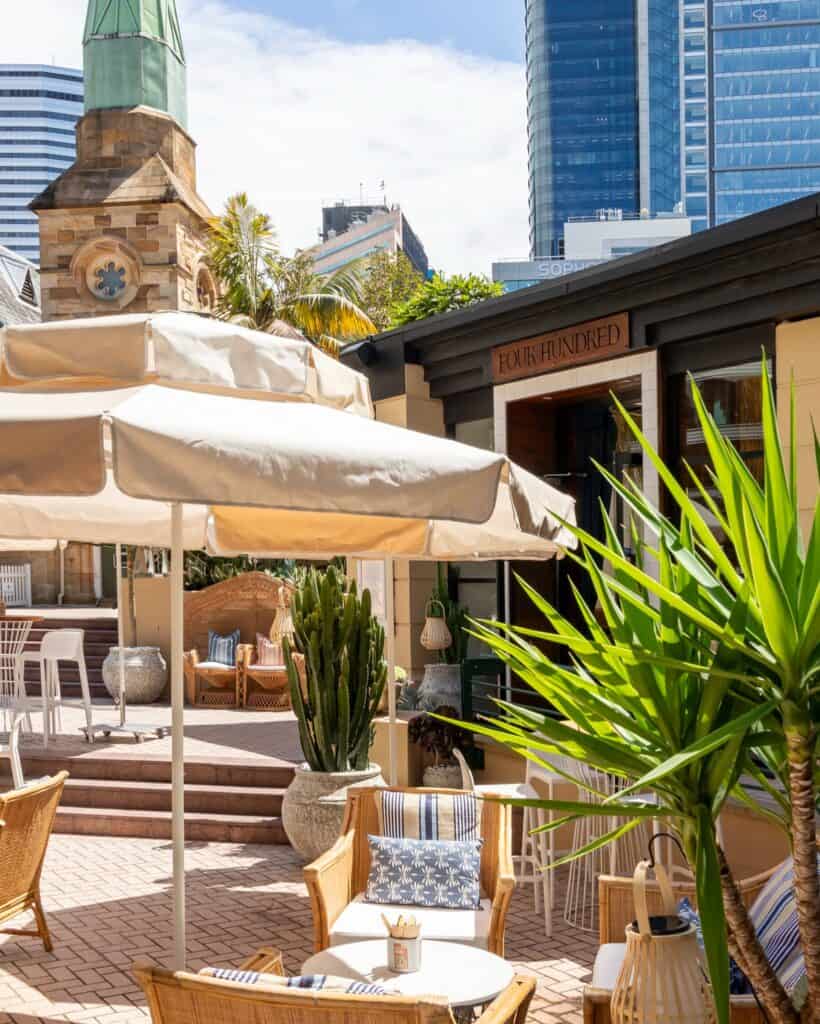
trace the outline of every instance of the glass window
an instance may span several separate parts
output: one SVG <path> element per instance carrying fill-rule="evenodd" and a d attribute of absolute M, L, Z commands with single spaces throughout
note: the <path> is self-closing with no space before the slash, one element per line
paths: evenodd
<path fill-rule="evenodd" d="M 692 232 L 695 233 L 706 230 L 710 227 L 707 219 L 692 219 Z"/>
<path fill-rule="evenodd" d="M 695 9 L 684 12 L 684 29 L 695 28 L 702 28 L 705 24 L 705 13 L 703 9 Z"/>
<path fill-rule="evenodd" d="M 705 79 L 686 79 L 684 88 L 685 98 L 698 98 L 705 97 L 706 91 Z"/>
<path fill-rule="evenodd" d="M 706 175 L 698 173 L 696 174 L 686 174 L 686 189 L 687 193 L 705 192 L 707 187 Z"/>
<path fill-rule="evenodd" d="M 686 201 L 686 212 L 688 216 L 694 216 L 699 215 L 704 217 L 707 213 L 707 199 L 705 195 L 702 196 L 687 196 Z"/>
<path fill-rule="evenodd" d="M 692 374 L 708 409 L 714 417 L 723 436 L 730 440 L 738 450 L 756 479 L 762 482 L 763 472 L 762 445 L 762 413 L 760 367 L 758 360 L 715 370 L 696 371 Z M 678 478 L 695 500 L 699 500 L 699 496 L 685 468 L 684 461 L 690 465 L 709 492 L 714 493 L 707 469 L 709 462 L 707 449 L 692 399 L 688 373 L 670 377 L 671 398 L 676 410 L 676 452 L 678 459 L 676 469 Z"/>
<path fill-rule="evenodd" d="M 685 35 L 684 40 L 684 52 L 703 51 L 705 48 L 705 37 L 703 33 L 693 33 Z"/>
<path fill-rule="evenodd" d="M 688 125 L 685 130 L 685 141 L 687 146 L 704 146 L 706 143 L 706 129 L 705 125 Z"/>
<path fill-rule="evenodd" d="M 685 163 L 687 168 L 690 167 L 700 167 L 706 165 L 706 159 L 705 150 L 692 150 L 686 152 Z"/>
<path fill-rule="evenodd" d="M 685 56 L 684 71 L 685 75 L 705 74 L 706 63 L 704 54 L 689 54 Z"/>
<path fill-rule="evenodd" d="M 703 103 L 694 102 L 692 103 L 687 103 L 685 109 L 686 113 L 685 118 L 687 124 L 699 122 L 706 120 L 706 105 Z"/>

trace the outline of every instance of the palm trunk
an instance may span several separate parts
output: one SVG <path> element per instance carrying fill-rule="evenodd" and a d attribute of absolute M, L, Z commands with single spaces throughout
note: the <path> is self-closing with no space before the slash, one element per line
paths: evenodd
<path fill-rule="evenodd" d="M 818 881 L 814 768 L 816 752 L 816 731 L 810 720 L 786 725 L 787 752 L 789 767 L 789 792 L 791 807 L 792 849 L 794 867 L 795 897 L 798 915 L 800 938 L 805 960 L 808 985 L 809 1020 L 820 1020 L 820 881 Z"/>
<path fill-rule="evenodd" d="M 737 962 L 748 978 L 768 1016 L 770 1024 L 799 1024 L 800 1018 L 789 997 L 768 961 L 758 940 L 748 913 L 725 857 L 723 850 L 719 847 L 720 878 L 725 912 L 730 935 L 730 946 Z"/>

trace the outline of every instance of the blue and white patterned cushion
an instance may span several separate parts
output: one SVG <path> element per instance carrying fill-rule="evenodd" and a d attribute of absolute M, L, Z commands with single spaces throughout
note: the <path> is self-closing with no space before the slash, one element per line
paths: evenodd
<path fill-rule="evenodd" d="M 229 635 L 223 636 L 209 629 L 208 640 L 208 661 L 232 667 L 236 666 L 236 653 L 240 638 L 240 630 L 236 629 Z"/>
<path fill-rule="evenodd" d="M 807 981 L 804 957 L 800 941 L 797 908 L 794 893 L 794 868 L 792 859 L 788 858 L 780 865 L 756 899 L 750 910 L 750 918 L 767 959 L 787 992 L 799 1008 L 807 993 Z M 820 856 L 818 856 L 818 871 L 820 871 Z"/>
<path fill-rule="evenodd" d="M 412 793 L 384 790 L 379 794 L 378 805 L 381 835 L 393 838 L 405 838 L 425 840 L 471 841 L 480 839 L 479 827 L 480 823 L 478 803 L 474 793 L 449 794 L 429 793 Z"/>
<path fill-rule="evenodd" d="M 677 908 L 678 915 L 686 922 L 695 927 L 697 943 L 700 949 L 704 950 L 704 945 L 701 920 L 698 911 L 693 907 L 688 898 L 684 897 L 680 901 Z M 751 987 L 745 975 L 735 961 L 730 956 L 730 995 L 742 995 L 751 993 Z"/>
<path fill-rule="evenodd" d="M 478 909 L 480 905 L 480 876 L 481 842 L 476 840 L 460 842 L 435 840 L 402 839 L 379 836 L 368 836 L 371 858 L 371 864 L 365 895 L 366 901 L 372 903 L 455 909 Z"/>
<path fill-rule="evenodd" d="M 286 988 L 295 988 L 338 992 L 361 995 L 382 995 L 389 994 L 387 989 L 377 985 L 328 975 L 309 975 L 290 977 L 237 969 L 205 967 L 199 971 L 199 975 L 242 984 L 276 986 Z"/>

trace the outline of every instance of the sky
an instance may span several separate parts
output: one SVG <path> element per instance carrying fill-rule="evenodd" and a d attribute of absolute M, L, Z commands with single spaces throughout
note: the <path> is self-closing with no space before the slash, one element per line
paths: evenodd
<path fill-rule="evenodd" d="M 228 195 L 243 189 L 276 223 L 283 251 L 309 246 L 317 240 L 323 201 L 377 194 L 383 180 L 389 202 L 400 202 L 434 267 L 448 273 L 471 271 L 489 274 L 492 259 L 527 255 L 527 214 L 526 96 L 523 62 L 523 0 L 298 0 L 178 0 L 188 66 L 190 131 L 198 144 L 198 190 L 216 213 Z M 4 11 L 0 47 L 0 63 L 37 62 L 81 66 L 81 40 L 86 0 L 27 0 Z"/>

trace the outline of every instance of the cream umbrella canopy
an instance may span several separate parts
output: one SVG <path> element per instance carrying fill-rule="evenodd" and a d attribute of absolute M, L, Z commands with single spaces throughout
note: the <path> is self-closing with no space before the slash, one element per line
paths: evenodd
<path fill-rule="evenodd" d="M 308 358 L 285 367 L 279 391 L 273 370 L 265 374 L 265 388 L 248 387 L 247 368 L 237 377 L 236 362 L 219 360 L 218 384 L 204 372 L 191 386 L 189 369 L 173 377 L 167 359 L 159 375 L 155 327 L 151 326 L 154 365 L 146 358 L 145 325 L 132 368 L 122 374 L 114 358 L 95 375 L 93 361 L 65 366 L 67 344 L 32 346 L 37 358 L 24 365 L 25 348 L 6 335 L 3 366 L 7 381 L 28 381 L 0 395 L 0 534 L 24 537 L 75 536 L 75 529 L 100 543 L 120 539 L 126 517 L 130 543 L 172 547 L 172 688 L 175 962 L 184 965 L 184 818 L 182 686 L 182 554 L 185 548 L 205 546 L 209 514 L 218 538 L 229 526 L 231 543 L 249 551 L 259 537 L 259 516 L 265 511 L 351 517 L 357 521 L 360 551 L 383 550 L 385 522 L 411 522 L 408 532 L 426 530 L 428 548 L 434 521 L 442 542 L 455 558 L 460 530 L 469 535 L 469 550 L 476 554 L 480 543 L 498 558 L 512 530 L 554 547 L 563 541 L 561 519 L 572 519 L 572 501 L 500 455 L 368 420 L 369 393 L 352 374 L 353 397 L 345 399 L 343 383 L 330 372 L 311 392 Z M 275 543 L 297 555 L 281 521 Z M 158 510 L 170 508 L 170 529 L 163 534 Z M 292 366 L 299 364 L 299 388 L 289 391 Z M 519 538 L 514 557 L 532 541 Z M 3 515 L 18 516 L 12 533 Z M 185 345 L 178 346 L 181 360 L 190 356 Z M 403 551 L 413 557 L 406 533 Z M 140 365 L 158 375 L 148 380 Z M 489 525 L 497 515 L 498 537 Z"/>

